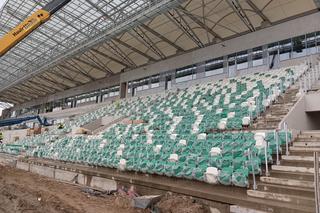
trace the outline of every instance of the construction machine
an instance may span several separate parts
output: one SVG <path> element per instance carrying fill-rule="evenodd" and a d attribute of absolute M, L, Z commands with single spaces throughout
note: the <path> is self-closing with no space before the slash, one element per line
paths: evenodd
<path fill-rule="evenodd" d="M 45 126 L 49 126 L 52 124 L 49 124 L 47 118 L 42 118 L 38 115 L 33 115 L 35 116 L 29 116 L 17 118 L 13 118 L 2 120 L 0 120 L 0 127 L 5 127 L 15 125 L 22 124 L 22 123 L 34 120 L 36 120 L 38 121 L 40 125 Z M 1 134 L 0 137 L 1 139 Z"/>
<path fill-rule="evenodd" d="M 0 39 L 0 57 L 4 55 L 11 49 L 25 38 L 31 33 L 44 23 L 48 21 L 54 13 L 61 9 L 62 8 L 70 2 L 72 0 L 53 0 L 53 1 L 44 6 L 43 8 L 39 10 L 34 13 L 13 29 L 1 38 Z"/>

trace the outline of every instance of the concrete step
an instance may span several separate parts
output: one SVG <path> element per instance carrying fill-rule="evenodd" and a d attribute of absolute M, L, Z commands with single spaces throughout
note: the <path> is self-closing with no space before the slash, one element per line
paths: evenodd
<path fill-rule="evenodd" d="M 282 202 L 286 202 L 303 206 L 315 207 L 315 202 L 314 198 L 310 198 L 296 195 L 290 195 L 277 193 L 269 192 L 254 190 L 248 190 L 247 192 L 248 196 L 265 199 L 281 201 Z"/>
<path fill-rule="evenodd" d="M 313 189 L 314 187 L 314 182 L 312 181 L 297 180 L 295 179 L 281 178 L 268 176 L 262 176 L 261 178 L 260 176 L 260 181 L 263 183 L 273 184 L 285 186 L 290 186 L 300 188 L 304 188 Z"/>
<path fill-rule="evenodd" d="M 314 165 L 313 161 L 296 160 L 295 160 L 281 160 L 280 163 L 281 166 L 287 166 L 298 167 L 302 167 L 313 168 L 314 166 Z"/>
<path fill-rule="evenodd" d="M 289 166 L 276 165 L 272 165 L 272 170 L 280 171 L 291 172 L 305 173 L 312 174 L 314 173 L 314 168 L 306 167 Z"/>
<path fill-rule="evenodd" d="M 312 152 L 310 153 L 316 152 L 320 152 L 320 147 L 303 147 L 295 146 L 291 146 L 290 148 L 289 146 L 289 151 L 293 151 L 308 152 Z"/>
<path fill-rule="evenodd" d="M 315 138 L 319 139 L 320 142 L 320 134 L 299 134 L 297 137 L 297 139 L 308 139 Z"/>
<path fill-rule="evenodd" d="M 282 118 L 281 118 L 278 116 L 270 116 L 266 115 L 265 117 L 262 117 L 264 122 L 281 122 Z"/>
<path fill-rule="evenodd" d="M 307 142 L 312 142 L 317 145 L 320 145 L 320 138 L 315 137 L 313 138 L 295 138 L 297 139 L 293 142 L 297 143 L 300 142 L 302 143 Z"/>
<path fill-rule="evenodd" d="M 280 123 L 281 119 L 277 121 L 272 121 L 267 119 L 261 118 L 262 119 L 258 119 L 256 122 L 257 125 L 272 126 L 276 126 Z"/>
<path fill-rule="evenodd" d="M 230 213 L 267 213 L 269 212 L 254 209 L 246 207 L 235 205 L 231 205 L 230 208 Z"/>
<path fill-rule="evenodd" d="M 277 178 L 286 179 L 295 180 L 304 181 L 308 181 L 313 183 L 314 179 L 314 175 L 309 173 L 303 173 L 291 172 L 281 171 L 271 170 L 270 172 L 270 176 L 268 177 Z"/>
<path fill-rule="evenodd" d="M 283 116 L 287 115 L 288 112 L 286 110 L 285 112 L 281 111 L 273 111 L 269 113 L 273 116 L 285 117 Z"/>
<path fill-rule="evenodd" d="M 307 188 L 294 186 L 282 185 L 266 183 L 259 183 L 258 185 L 258 189 L 256 190 L 262 191 L 276 193 L 292 195 L 297 195 L 305 197 L 314 198 L 315 195 L 314 190 L 313 188 Z"/>
<path fill-rule="evenodd" d="M 291 149 L 289 149 L 290 153 L 290 155 L 305 157 L 313 157 L 314 153 L 312 152 L 307 152 L 303 150 L 302 151 L 300 150 L 295 150 L 295 151 Z"/>
<path fill-rule="evenodd" d="M 284 155 L 281 156 L 282 160 L 291 161 L 301 161 L 312 162 L 313 164 L 314 160 L 313 156 L 306 156 L 292 155 L 292 154 L 288 156 Z"/>

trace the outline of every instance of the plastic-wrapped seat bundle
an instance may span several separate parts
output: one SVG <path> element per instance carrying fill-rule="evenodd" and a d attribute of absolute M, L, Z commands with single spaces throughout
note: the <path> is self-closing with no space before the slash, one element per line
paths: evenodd
<path fill-rule="evenodd" d="M 231 185 L 232 183 L 232 177 L 233 169 L 230 165 L 230 167 L 224 167 L 220 170 L 218 178 L 219 182 L 224 185 Z"/>
<path fill-rule="evenodd" d="M 237 186 L 242 187 L 247 187 L 249 183 L 248 182 L 248 169 L 246 168 L 238 168 L 240 169 L 236 169 L 232 174 L 232 183 Z"/>

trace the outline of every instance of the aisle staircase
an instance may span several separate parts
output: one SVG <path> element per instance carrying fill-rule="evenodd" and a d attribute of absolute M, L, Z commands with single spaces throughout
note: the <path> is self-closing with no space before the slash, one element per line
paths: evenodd
<path fill-rule="evenodd" d="M 320 151 L 320 131 L 305 131 L 300 134 L 293 143 L 289 150 L 289 155 L 283 155 L 279 165 L 273 165 L 269 176 L 260 177 L 260 182 L 258 182 L 258 188 L 256 191 L 252 190 L 248 190 L 247 193 L 249 196 L 267 199 L 268 200 L 273 200 L 282 201 L 286 203 L 290 203 L 291 205 L 300 207 L 297 211 L 291 211 L 294 212 L 315 212 L 314 187 L 314 172 L 313 153 L 316 151 Z"/>
<path fill-rule="evenodd" d="M 280 96 L 278 100 L 273 104 L 260 116 L 257 119 L 252 125 L 252 129 L 266 130 L 273 129 L 271 130 L 278 128 L 278 126 L 281 121 L 287 114 L 297 101 L 299 99 L 295 96 L 299 91 L 299 89 L 297 83 L 296 84 L 292 86 L 281 96 Z"/>

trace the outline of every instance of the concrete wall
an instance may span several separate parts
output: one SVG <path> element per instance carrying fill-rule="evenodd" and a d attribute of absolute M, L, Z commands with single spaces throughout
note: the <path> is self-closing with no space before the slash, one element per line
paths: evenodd
<path fill-rule="evenodd" d="M 281 121 L 280 126 L 285 122 L 287 123 L 289 129 L 304 130 L 309 130 L 311 129 L 311 125 L 308 119 L 307 115 L 305 111 L 305 95 L 303 95 L 298 101 L 295 105 L 289 112 L 285 118 Z"/>
<path fill-rule="evenodd" d="M 306 105 L 305 103 L 306 109 L 305 107 L 306 112 L 313 112 L 320 111 L 320 93 L 313 93 L 315 94 L 310 94 L 306 95 Z"/>
<path fill-rule="evenodd" d="M 287 123 L 289 128 L 299 130 L 320 130 L 320 93 L 315 93 L 313 94 L 309 94 L 303 95 L 287 115 L 281 122 L 280 127 L 282 126 L 283 122 Z"/>

